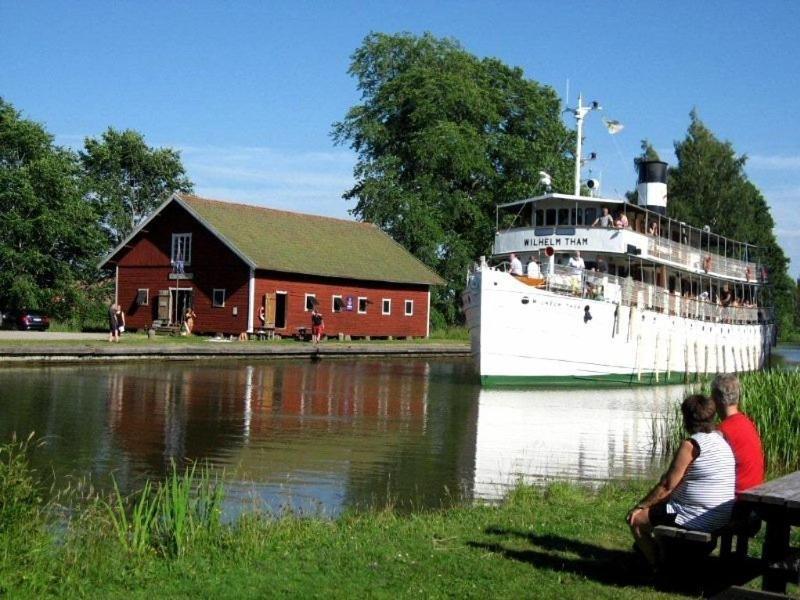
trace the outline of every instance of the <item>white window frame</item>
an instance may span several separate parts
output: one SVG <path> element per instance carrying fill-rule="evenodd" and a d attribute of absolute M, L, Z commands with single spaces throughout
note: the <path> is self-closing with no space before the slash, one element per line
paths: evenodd
<path fill-rule="evenodd" d="M 316 301 L 316 294 L 314 293 L 305 293 L 304 296 L 304 312 L 309 312 L 312 310 L 308 308 L 308 300 L 310 297 L 315 299 Z"/>
<path fill-rule="evenodd" d="M 185 267 L 191 265 L 192 253 L 192 233 L 172 233 L 171 262 L 175 263 L 177 259 L 176 254 L 176 247 L 179 239 L 186 239 L 187 241 L 185 246 L 186 252 L 183 262 Z"/>
<path fill-rule="evenodd" d="M 333 313 L 337 313 L 344 312 L 343 307 L 344 309 L 344 303 L 342 295 L 332 295 L 331 304 L 331 312 Z M 335 307 L 335 303 L 337 298 L 340 300 L 340 304 L 341 308 L 337 311 Z"/>
<path fill-rule="evenodd" d="M 367 308 L 368 298 L 366 297 L 357 297 L 357 314 L 367 314 Z M 361 301 L 364 300 L 364 309 L 362 312 L 361 307 Z"/>
<path fill-rule="evenodd" d="M 407 298 L 404 302 L 404 315 L 407 316 L 413 316 L 414 312 L 414 300 L 408 299 Z M 409 309 L 409 305 L 410 307 L 410 312 Z"/>
<path fill-rule="evenodd" d="M 391 315 L 391 299 L 389 298 L 384 298 L 382 299 L 381 310 L 381 314 L 384 315 Z M 386 303 L 388 303 L 388 311 L 386 308 Z"/>
<path fill-rule="evenodd" d="M 137 291 L 137 301 L 140 292 L 143 291 L 146 293 L 145 296 L 145 301 L 142 305 L 141 303 L 140 306 L 144 306 L 149 305 L 149 288 L 138 288 Z"/>
<path fill-rule="evenodd" d="M 212 308 L 224 308 L 226 304 L 227 297 L 226 288 L 212 288 Z M 217 299 L 216 297 L 218 292 L 222 292 L 222 304 L 217 303 Z"/>

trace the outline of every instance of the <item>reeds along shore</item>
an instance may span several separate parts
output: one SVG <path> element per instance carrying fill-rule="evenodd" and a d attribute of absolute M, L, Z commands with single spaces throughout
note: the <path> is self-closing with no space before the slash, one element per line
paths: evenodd
<path fill-rule="evenodd" d="M 749 416 L 755 423 L 761 436 L 767 465 L 768 479 L 800 469 L 800 370 L 794 370 L 772 370 L 749 373 L 741 375 L 742 397 L 740 401 L 740 410 Z M 685 435 L 679 408 L 677 408 L 655 427 L 656 435 L 655 445 L 661 448 L 664 455 L 672 455 Z M 710 381 L 701 386 L 701 393 L 710 394 Z"/>
<path fill-rule="evenodd" d="M 652 581 L 638 576 L 628 533 L 621 520 L 626 510 L 645 490 L 643 484 L 615 484 L 597 490 L 557 483 L 544 488 L 519 486 L 499 505 L 470 505 L 400 514 L 390 508 L 347 514 L 334 519 L 266 514 L 253 509 L 230 523 L 219 522 L 222 487 L 203 468 L 174 469 L 161 483 L 148 485 L 128 498 L 115 491 L 106 496 L 83 493 L 44 504 L 26 459 L 32 440 L 5 445 L 0 452 L 0 587 L 3 596 L 18 598 L 197 598 L 347 598 L 364 596 L 394 598 L 585 598 L 637 599 L 642 597 L 681 598 L 652 588 Z M 68 511 L 60 510 L 66 500 Z"/>

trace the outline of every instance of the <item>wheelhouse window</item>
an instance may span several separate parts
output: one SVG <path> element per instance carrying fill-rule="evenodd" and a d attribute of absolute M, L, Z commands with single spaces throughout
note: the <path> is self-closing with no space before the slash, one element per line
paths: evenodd
<path fill-rule="evenodd" d="M 341 295 L 333 295 L 332 298 L 332 312 L 336 313 L 341 312 L 344 308 L 344 304 L 343 299 Z"/>
<path fill-rule="evenodd" d="M 535 211 L 534 222 L 534 226 L 542 226 L 545 224 L 544 211 L 543 209 L 538 209 Z"/>
<path fill-rule="evenodd" d="M 214 288 L 212 296 L 212 307 L 225 307 L 226 295 L 226 289 Z"/>
<path fill-rule="evenodd" d="M 414 302 L 413 300 L 405 300 L 405 316 L 413 316 L 413 312 Z"/>
<path fill-rule="evenodd" d="M 180 273 L 182 268 L 191 264 L 192 252 L 192 233 L 177 233 L 172 235 L 171 262 Z"/>
<path fill-rule="evenodd" d="M 390 315 L 391 313 L 391 299 L 382 299 L 382 315 Z"/>
<path fill-rule="evenodd" d="M 367 309 L 368 299 L 365 297 L 359 297 L 358 300 L 358 313 L 361 314 L 365 314 L 367 313 Z"/>
<path fill-rule="evenodd" d="M 547 209 L 545 212 L 545 226 L 552 226 L 556 225 L 556 209 Z"/>
<path fill-rule="evenodd" d="M 564 208 L 562 209 L 558 209 L 558 217 L 557 225 L 569 225 L 569 209 Z"/>
<path fill-rule="evenodd" d="M 597 216 L 597 209 L 593 207 L 588 207 L 584 209 L 584 224 L 588 226 L 592 225 L 592 223 L 596 220 Z"/>
<path fill-rule="evenodd" d="M 305 312 L 313 311 L 313 310 L 317 303 L 316 295 L 307 293 L 305 295 Z"/>

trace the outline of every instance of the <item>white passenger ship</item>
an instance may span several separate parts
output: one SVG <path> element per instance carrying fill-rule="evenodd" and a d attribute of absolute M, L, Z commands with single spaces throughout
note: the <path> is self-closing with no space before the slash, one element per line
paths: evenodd
<path fill-rule="evenodd" d="M 684 382 L 705 373 L 750 371 L 763 368 L 775 339 L 772 312 L 765 304 L 766 271 L 757 263 L 757 248 L 666 217 L 666 162 L 642 160 L 639 164 L 638 202 L 580 195 L 582 119 L 590 109 L 579 102 L 576 115 L 578 144 L 574 195 L 552 193 L 499 206 L 493 256 L 484 258 L 469 271 L 463 302 L 474 357 L 483 384 L 617 385 Z M 510 273 L 513 254 L 522 262 L 523 276 Z M 611 226 L 598 225 L 605 207 L 615 220 Z M 532 258 L 538 264 L 527 274 L 526 265 Z"/>

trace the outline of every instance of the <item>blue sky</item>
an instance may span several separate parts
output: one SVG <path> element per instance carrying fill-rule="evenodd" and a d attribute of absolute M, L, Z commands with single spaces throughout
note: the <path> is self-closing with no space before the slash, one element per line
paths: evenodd
<path fill-rule="evenodd" d="M 766 196 L 777 223 L 778 238 L 792 260 L 791 273 L 800 277 L 800 215 L 795 207 L 800 194 L 800 110 L 793 106 L 800 87 L 800 46 L 795 39 L 800 17 L 800 3 L 788 1 L 620 2 L 205 2 L 45 2 L 0 0 L 0 94 L 28 117 L 44 123 L 60 143 L 80 147 L 85 136 L 96 136 L 109 126 L 140 130 L 150 144 L 178 147 L 197 192 L 207 196 L 342 217 L 352 205 L 340 197 L 352 183 L 353 153 L 331 143 L 330 128 L 360 97 L 347 71 L 350 56 L 370 31 L 430 33 L 457 38 L 468 51 L 522 67 L 528 77 L 554 87 L 564 99 L 569 79 L 570 105 L 579 91 L 602 102 L 607 117 L 621 121 L 626 129 L 611 139 L 595 115 L 587 120 L 585 150 L 600 153 L 591 175 L 601 177 L 604 195 L 616 196 L 635 186 L 632 160 L 643 137 L 649 139 L 667 162 L 674 162 L 673 142 L 685 137 L 689 111 L 695 106 L 707 126 L 749 158 L 747 174 Z"/>

